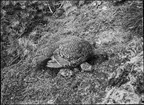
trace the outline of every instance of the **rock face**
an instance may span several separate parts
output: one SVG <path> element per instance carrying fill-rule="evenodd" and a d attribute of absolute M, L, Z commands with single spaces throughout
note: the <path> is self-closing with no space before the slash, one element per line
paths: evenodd
<path fill-rule="evenodd" d="M 68 36 L 70 37 L 63 38 L 58 41 L 55 43 L 51 45 L 50 45 L 43 49 L 38 51 L 36 54 L 36 55 L 33 61 L 34 61 L 36 65 L 38 65 L 44 63 L 44 61 L 48 62 L 47 63 L 47 67 L 53 68 L 70 67 L 74 67 L 78 65 L 79 65 L 85 61 L 92 55 L 93 55 L 93 49 L 90 43 L 87 41 L 78 37 L 74 36 Z M 50 59 L 52 60 L 48 60 L 46 61 L 46 59 Z"/>

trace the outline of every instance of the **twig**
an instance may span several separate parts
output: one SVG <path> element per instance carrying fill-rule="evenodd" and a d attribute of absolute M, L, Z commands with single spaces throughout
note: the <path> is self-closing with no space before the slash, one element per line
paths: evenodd
<path fill-rule="evenodd" d="M 59 9 L 62 7 L 65 2 L 66 1 L 63 1 L 60 6 Z"/>
<path fill-rule="evenodd" d="M 19 57 L 18 55 L 16 58 L 6 65 L 9 66 L 12 64 L 14 63 L 12 62 L 15 62 Z"/>
<path fill-rule="evenodd" d="M 48 5 L 49 9 L 52 14 L 53 12 L 49 4 Z"/>

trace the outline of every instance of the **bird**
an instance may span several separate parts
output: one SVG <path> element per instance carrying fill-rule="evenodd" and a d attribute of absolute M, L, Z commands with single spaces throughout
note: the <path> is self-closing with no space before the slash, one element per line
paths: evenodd
<path fill-rule="evenodd" d="M 75 67 L 79 65 L 85 61 L 92 55 L 93 51 L 92 51 L 93 49 L 90 43 L 87 41 L 81 38 L 74 36 L 72 37 L 66 38 L 60 41 L 64 42 L 63 43 L 59 44 L 58 48 L 56 48 L 51 57 L 52 61 L 51 59 L 47 64 L 47 67 L 57 68 L 66 67 Z"/>
<path fill-rule="evenodd" d="M 36 55 L 33 61 L 34 61 L 37 67 L 44 68 L 42 67 L 51 68 L 58 68 L 73 67 L 73 68 L 78 66 L 84 62 L 86 62 L 89 58 L 93 58 L 96 54 L 95 54 L 93 46 L 87 41 L 79 37 L 75 36 L 68 36 L 64 38 L 60 38 L 60 40 L 50 45 L 45 47 L 45 48 L 38 50 L 38 52 L 36 52 Z"/>

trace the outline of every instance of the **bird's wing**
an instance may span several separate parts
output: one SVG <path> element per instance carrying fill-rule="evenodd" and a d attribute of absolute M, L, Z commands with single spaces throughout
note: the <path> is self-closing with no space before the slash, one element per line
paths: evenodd
<path fill-rule="evenodd" d="M 53 55 L 52 57 L 52 61 L 51 59 L 47 64 L 47 67 L 54 68 L 59 68 L 67 66 L 69 66 L 69 64 L 70 64 L 68 60 L 65 59 L 60 57 L 61 56 Z"/>

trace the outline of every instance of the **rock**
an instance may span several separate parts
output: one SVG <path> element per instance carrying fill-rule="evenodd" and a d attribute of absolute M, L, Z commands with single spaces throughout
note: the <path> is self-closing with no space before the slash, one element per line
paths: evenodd
<path fill-rule="evenodd" d="M 59 74 L 65 77 L 71 77 L 73 75 L 73 71 L 69 69 L 61 69 L 59 72 Z"/>
<path fill-rule="evenodd" d="M 82 71 L 92 71 L 92 65 L 88 64 L 90 63 L 84 62 L 86 63 L 82 63 L 81 66 L 80 64 Z"/>

